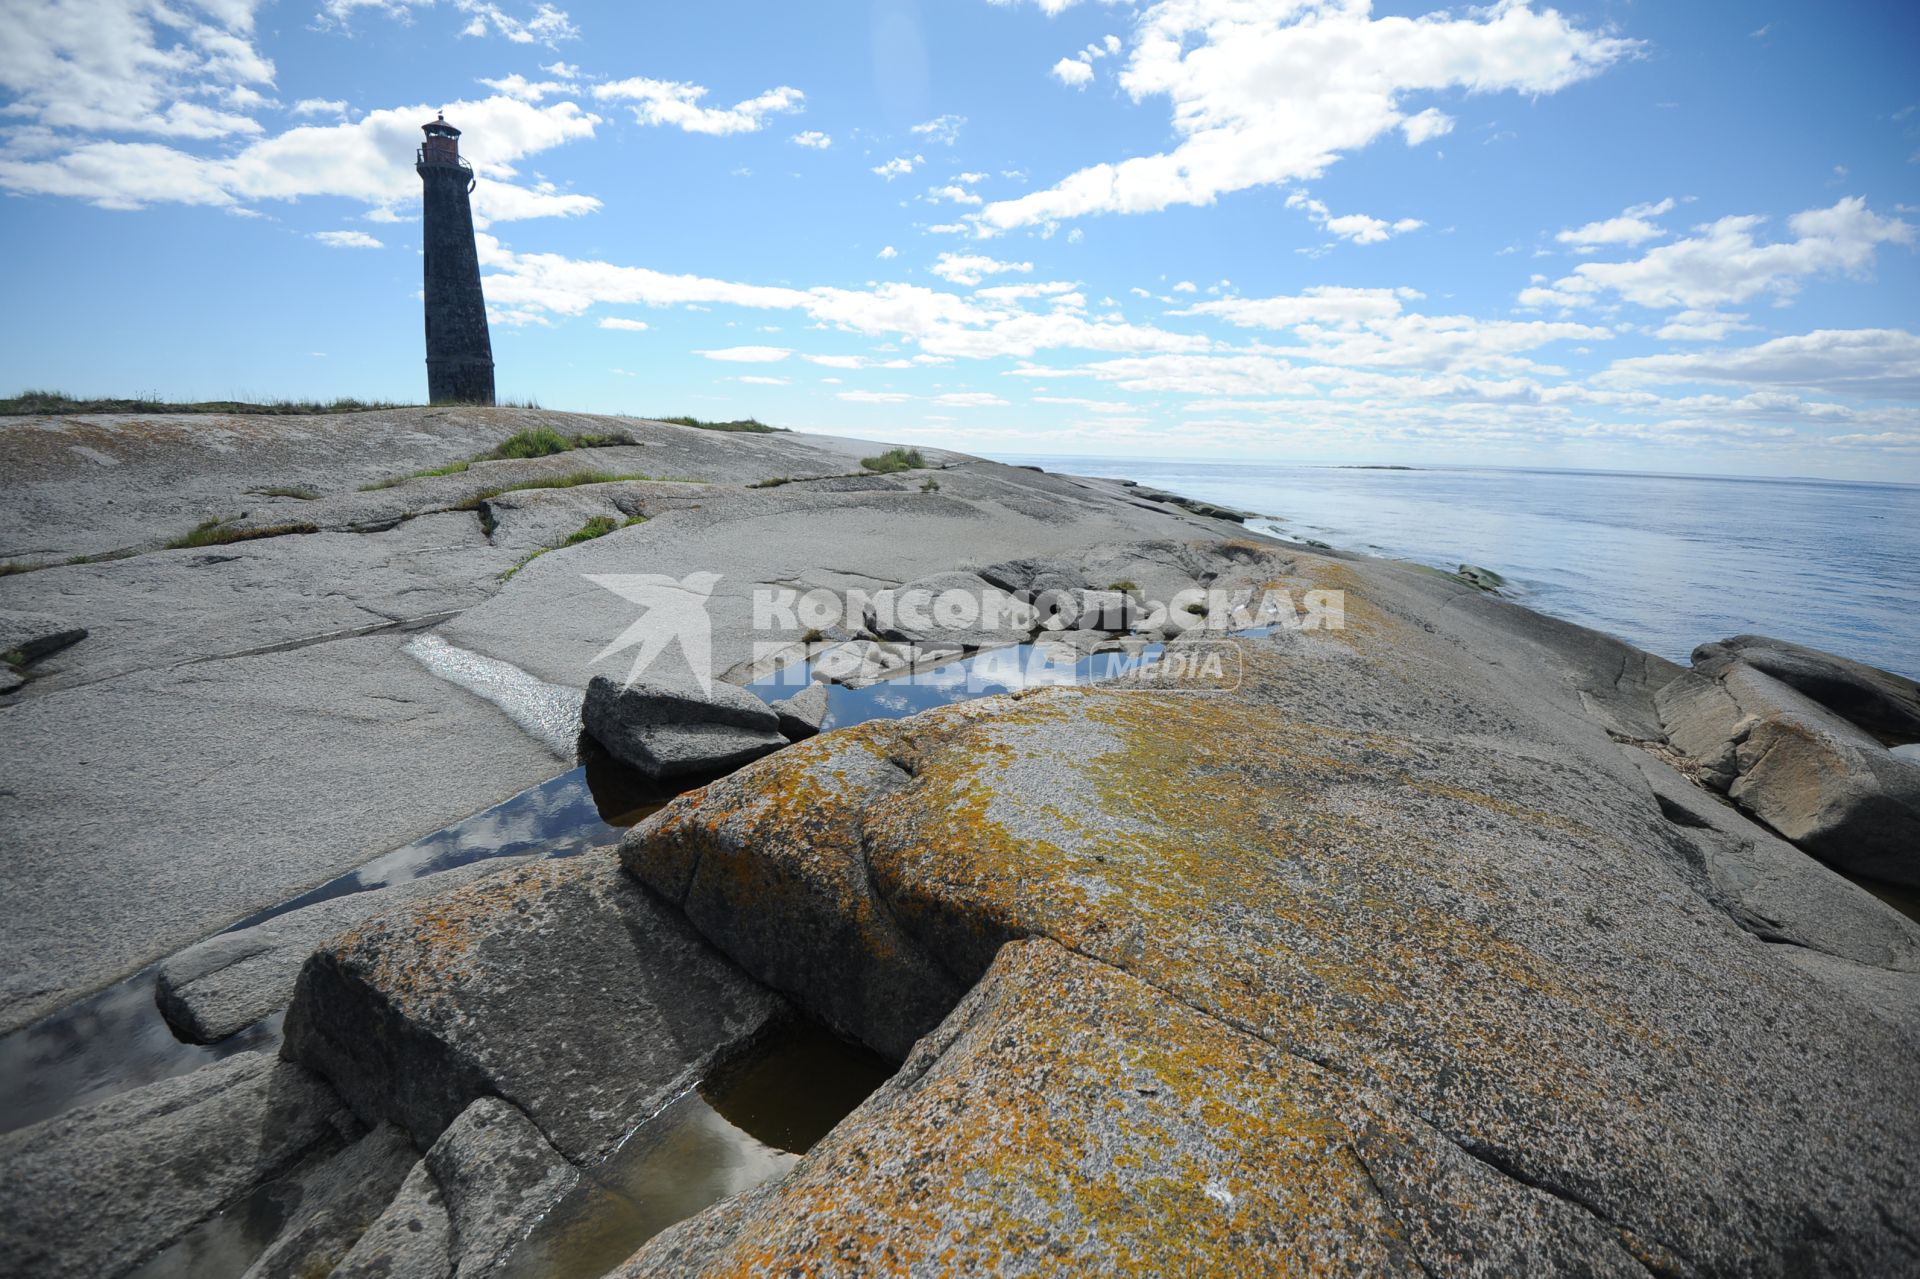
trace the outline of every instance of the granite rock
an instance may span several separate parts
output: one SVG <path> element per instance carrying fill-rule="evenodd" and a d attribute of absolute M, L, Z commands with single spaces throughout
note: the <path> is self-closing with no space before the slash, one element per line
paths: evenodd
<path fill-rule="evenodd" d="M 780 1010 L 780 1002 L 707 947 L 674 913 L 622 873 L 609 850 L 532 863 L 381 913 L 325 943 L 302 968 L 287 1021 L 284 1054 L 328 1078 L 366 1121 L 393 1120 L 426 1147 L 479 1097 L 510 1097 L 567 1158 L 588 1163 L 603 1156 L 645 1118 L 693 1083 L 718 1056 L 753 1038 Z"/>

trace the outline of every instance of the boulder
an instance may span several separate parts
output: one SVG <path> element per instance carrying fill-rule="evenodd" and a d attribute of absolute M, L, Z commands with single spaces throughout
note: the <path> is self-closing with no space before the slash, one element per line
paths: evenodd
<path fill-rule="evenodd" d="M 0 654 L 12 656 L 20 663 L 29 663 L 75 643 L 87 636 L 87 629 L 60 617 L 40 613 L 0 610 Z"/>
<path fill-rule="evenodd" d="M 639 683 L 624 688 L 604 676 L 594 676 L 588 687 L 581 716 L 587 733 L 615 757 L 651 779 L 660 780 L 729 770 L 785 745 L 777 715 L 758 697 L 735 685 L 716 681 L 707 693 Z"/>
<path fill-rule="evenodd" d="M 1698 767 L 1704 780 L 1800 848 L 1844 870 L 1908 885 L 1920 884 L 1920 765 L 1890 753 L 1878 740 L 1804 694 L 1725 651 L 1716 651 L 1660 692 L 1657 700 L 1670 741 Z"/>
<path fill-rule="evenodd" d="M 1452 576 L 1463 583 L 1488 593 L 1499 593 L 1507 584 L 1507 579 L 1502 575 L 1490 569 L 1474 565 L 1462 563 Z"/>
<path fill-rule="evenodd" d="M 0 1273 L 46 1279 L 106 1279 L 124 1274 L 213 1215 L 307 1159 L 326 1155 L 359 1134 L 361 1128 L 326 1083 L 301 1067 L 260 1053 L 244 1053 L 184 1075 L 143 1087 L 0 1137 Z"/>
<path fill-rule="evenodd" d="M 156 1002 L 175 1036 L 188 1043 L 213 1044 L 288 1005 L 302 964 L 323 941 L 369 916 L 407 902 L 444 893 L 481 876 L 497 873 L 526 859 L 508 858 L 482 861 L 375 890 L 336 897 L 270 919 L 250 928 L 217 934 L 162 961 L 157 977 Z"/>
<path fill-rule="evenodd" d="M 807 687 L 786 698 L 769 703 L 769 708 L 777 715 L 780 732 L 790 741 L 797 741 L 818 734 L 828 710 L 829 698 L 826 687 L 820 683 L 810 683 Z"/>
<path fill-rule="evenodd" d="M 1012 943 L 1045 939 L 1089 964 L 1128 976 L 1086 1016 L 1016 1034 L 1003 1056 L 990 1018 L 956 1078 L 901 1105 L 864 1111 L 820 1147 L 845 1158 L 801 1168 L 748 1208 L 738 1245 L 771 1248 L 771 1269 L 826 1269 L 867 1223 L 892 1256 L 962 1256 L 955 1269 L 1039 1270 L 1061 1249 L 1099 1273 L 1227 1270 L 1274 1239 L 1285 1264 L 1395 1265 L 1463 1256 L 1468 1272 L 1549 1272 L 1621 1255 L 1656 1273 L 1899 1272 L 1920 1267 L 1920 1249 L 1903 1225 L 1920 1207 L 1907 1135 L 1920 1130 L 1920 1092 L 1886 1084 L 1909 1073 L 1910 1038 L 1761 942 L 1713 889 L 1640 775 L 1551 668 L 1582 648 L 1541 655 L 1554 630 L 1498 641 L 1499 610 L 1462 612 L 1502 671 L 1448 657 L 1455 642 L 1352 592 L 1346 632 L 1232 640 L 1246 666 L 1239 688 L 1192 694 L 1086 688 L 1037 690 L 853 726 L 793 747 L 667 806 L 622 841 L 622 860 L 732 958 L 826 1023 L 895 1058 L 968 1019 L 954 1009 Z M 1369 1179 L 1292 1160 L 1306 1134 L 1366 1162 Z M 1036 1000 L 1066 1018 L 1077 966 L 1038 979 Z M 1207 1240 L 1205 1267 L 1180 1250 L 1187 1237 Z M 1810 911 L 1789 922 L 1808 936 L 1825 926 Z M 723 1244 L 714 1271 L 744 1256 Z"/>
<path fill-rule="evenodd" d="M 242 1279 L 298 1279 L 331 1273 L 373 1221 L 382 1215 L 418 1157 L 405 1133 L 390 1124 L 383 1124 L 300 1179 L 288 1219 L 265 1250 L 246 1271 Z"/>
<path fill-rule="evenodd" d="M 879 592 L 867 603 L 863 620 L 869 631 L 883 639 L 932 646 L 968 649 L 1018 642 L 1026 638 L 1034 622 L 1034 609 L 1018 596 L 971 572 L 948 572 L 917 579 L 895 589 Z"/>
<path fill-rule="evenodd" d="M 1728 654 L 1786 684 L 1889 745 L 1920 741 L 1920 685 L 1912 679 L 1804 646 L 1764 636 L 1741 635 L 1696 649 L 1692 660 L 1701 665 Z"/>
<path fill-rule="evenodd" d="M 372 917 L 318 948 L 302 969 L 287 1020 L 284 1054 L 328 1078 L 366 1121 L 391 1120 L 407 1128 L 418 1145 L 429 1146 L 475 1100 L 488 1096 L 510 1097 L 568 1159 L 591 1163 L 616 1146 L 635 1126 L 701 1077 L 712 1061 L 757 1035 L 781 1007 L 780 1001 L 710 950 L 677 915 L 622 873 L 609 849 L 570 858 L 532 862 Z"/>
<path fill-rule="evenodd" d="M 1624 1241 L 1578 1206 L 1508 1178 L 1384 1095 L 1156 992 L 1138 979 L 1045 940 L 1006 945 L 980 984 L 914 1051 L 898 1075 L 832 1131 L 785 1177 L 662 1234 L 615 1272 L 616 1277 L 818 1273 L 832 1259 L 858 1258 L 897 1273 L 1167 1275 L 1306 1273 L 1361 1276 L 1439 1273 L 1645 1275 Z"/>

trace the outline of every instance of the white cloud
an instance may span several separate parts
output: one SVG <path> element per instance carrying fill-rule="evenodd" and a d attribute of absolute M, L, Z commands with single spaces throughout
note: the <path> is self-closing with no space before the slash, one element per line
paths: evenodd
<path fill-rule="evenodd" d="M 1609 378 L 1632 382 L 1718 382 L 1805 388 L 1831 393 L 1912 400 L 1920 397 L 1920 336 L 1895 328 L 1893 329 L 1823 330 L 1774 339 L 1754 346 L 1721 351 L 1650 356 L 1616 361 L 1609 371 Z"/>
<path fill-rule="evenodd" d="M 254 86 L 273 86 L 276 66 L 252 45 L 256 0 L 230 0 L 179 8 L 147 0 L 61 0 L 32 4 L 11 0 L 0 15 L 0 90 L 9 96 L 4 115 L 51 129 L 205 139 L 261 133 L 261 125 L 242 112 L 216 109 L 192 98 L 211 98 L 242 109 L 266 102 Z"/>
<path fill-rule="evenodd" d="M 598 327 L 607 330 L 640 332 L 649 330 L 649 326 L 646 322 L 622 317 L 603 317 L 598 322 Z"/>
<path fill-rule="evenodd" d="M 333 100 L 310 98 L 297 101 L 290 109 L 295 116 L 345 116 L 348 105 L 344 100 Z"/>
<path fill-rule="evenodd" d="M 1429 108 L 1401 121 L 1400 126 L 1408 146 L 1418 146 L 1433 139 L 1452 132 L 1455 122 L 1453 118 L 1436 108 Z"/>
<path fill-rule="evenodd" d="M 886 392 L 862 390 L 850 390 L 836 393 L 836 398 L 845 401 L 857 403 L 888 404 L 904 403 L 912 399 L 911 395 L 899 392 Z"/>
<path fill-rule="evenodd" d="M 789 379 L 781 377 L 758 375 L 741 375 L 733 379 L 744 384 L 775 386 L 784 386 L 789 384 Z"/>
<path fill-rule="evenodd" d="M 1654 336 L 1665 340 L 1684 341 L 1719 341 L 1738 331 L 1751 330 L 1754 326 L 1744 323 L 1745 315 L 1724 313 L 1710 310 L 1688 310 L 1677 313 L 1666 323 L 1656 330 Z"/>
<path fill-rule="evenodd" d="M 1031 262 L 1000 261 L 984 255 L 971 255 L 942 252 L 931 269 L 932 273 L 955 284 L 964 285 L 978 285 L 984 276 L 1005 273 L 1030 273 L 1034 267 Z"/>
<path fill-rule="evenodd" d="M 567 13 L 550 4 L 542 3 L 535 5 L 531 18 L 521 19 L 508 14 L 498 5 L 480 0 L 453 0 L 456 9 L 474 16 L 461 34 L 469 36 L 483 36 L 490 30 L 517 44 L 541 43 L 555 49 L 560 41 L 579 39 L 580 32 Z"/>
<path fill-rule="evenodd" d="M 936 201 L 943 200 L 958 204 L 979 206 L 982 202 L 982 197 L 956 184 L 928 189 L 929 198 Z"/>
<path fill-rule="evenodd" d="M 910 158 L 904 157 L 897 157 L 871 169 L 874 174 L 881 176 L 890 182 L 893 178 L 910 174 L 916 165 L 924 162 L 924 156 L 915 155 Z"/>
<path fill-rule="evenodd" d="M 202 156 L 159 144 L 110 141 L 83 142 L 40 160 L 0 156 L 0 186 L 13 191 L 81 198 L 109 208 L 135 208 L 157 202 L 234 207 L 249 202 L 335 195 L 387 210 L 417 204 L 420 183 L 409 164 L 395 162 L 395 156 L 410 156 L 420 137 L 419 126 L 435 114 L 426 106 L 372 111 L 353 123 L 300 126 L 250 143 L 228 156 Z M 592 134 L 599 119 L 570 102 L 538 107 L 503 96 L 448 105 L 446 112 L 466 130 L 461 147 L 482 178 L 474 197 L 476 214 L 482 221 L 582 214 L 601 207 L 594 197 L 512 184 L 516 160 Z"/>
<path fill-rule="evenodd" d="M 1093 70 L 1089 63 L 1072 58 L 1063 58 L 1054 64 L 1050 71 L 1051 75 L 1065 85 L 1077 88 L 1083 88 L 1093 80 Z"/>
<path fill-rule="evenodd" d="M 384 247 L 383 242 L 372 236 L 357 230 L 334 230 L 309 233 L 311 238 L 333 248 L 361 248 L 376 249 Z"/>
<path fill-rule="evenodd" d="M 747 345 L 718 349 L 698 350 L 693 353 L 714 361 L 744 363 L 770 363 L 783 361 L 793 353 L 789 348 Z"/>
<path fill-rule="evenodd" d="M 1324 203 L 1301 192 L 1293 192 L 1285 201 L 1287 207 L 1303 209 L 1311 220 L 1334 235 L 1357 244 L 1381 243 L 1395 234 L 1403 234 L 1425 226 L 1423 220 L 1403 218 L 1393 222 L 1363 214 L 1332 215 Z"/>
<path fill-rule="evenodd" d="M 1205 337 L 1127 323 L 1117 318 L 1090 319 L 1067 306 L 1036 312 L 1006 301 L 963 296 L 914 285 L 887 283 L 862 289 L 761 286 L 547 254 L 516 254 L 503 247 L 491 234 L 477 236 L 487 296 L 501 306 L 561 315 L 580 315 L 595 305 L 724 305 L 800 311 L 820 325 L 866 336 L 915 342 L 921 349 L 912 362 L 938 362 L 943 358 L 987 359 L 1002 356 L 1028 357 L 1040 350 L 1066 348 L 1100 352 L 1205 351 L 1213 344 Z M 1029 271 L 1032 264 L 992 264 Z"/>
<path fill-rule="evenodd" d="M 898 257 L 898 251 L 892 245 L 887 245 L 882 248 L 876 256 L 880 259 L 885 260 L 890 260 Z"/>
<path fill-rule="evenodd" d="M 551 80 L 531 81 L 517 73 L 498 79 L 482 78 L 480 82 L 499 93 L 524 101 L 537 102 L 549 96 L 578 91 L 578 86 L 572 76 Z M 556 63 L 552 66 L 574 71 L 563 63 Z"/>
<path fill-rule="evenodd" d="M 1135 100 L 1164 95 L 1182 142 L 1171 152 L 1083 168 L 1047 190 L 986 206 L 982 224 L 997 231 L 1101 212 L 1146 212 L 1181 204 L 1207 205 L 1221 195 L 1250 187 L 1317 177 L 1343 154 L 1363 147 L 1410 118 L 1398 106 L 1404 93 L 1443 91 L 1549 93 L 1591 76 L 1636 50 L 1636 43 L 1576 27 L 1558 12 L 1510 3 L 1419 18 L 1371 17 L 1369 5 L 1352 0 L 1300 0 L 1284 5 L 1262 5 L 1243 0 L 1160 0 L 1145 11 L 1121 84 Z"/>
<path fill-rule="evenodd" d="M 1871 265 L 1878 245 L 1886 243 L 1913 244 L 1914 228 L 1906 222 L 1875 216 L 1860 197 L 1846 197 L 1830 208 L 1804 211 L 1787 219 L 1794 239 L 1762 244 L 1754 236 L 1766 219 L 1756 216 L 1726 217 L 1696 229 L 1694 236 L 1654 248 L 1635 261 L 1612 263 L 1588 262 L 1550 285 L 1527 288 L 1519 296 L 1520 305 L 1571 307 L 1599 303 L 1610 295 L 1647 308 L 1704 310 L 1743 302 L 1767 291 L 1783 298 L 1795 293 L 1800 277 L 1838 273 L 1860 275 Z"/>
<path fill-rule="evenodd" d="M 940 405 L 958 407 L 1001 407 L 1007 405 L 1008 401 L 996 395 L 986 392 L 952 392 L 933 396 L 933 402 Z"/>
<path fill-rule="evenodd" d="M 831 147 L 832 141 L 831 136 L 823 132 L 810 130 L 793 135 L 791 140 L 796 144 L 804 147 L 823 150 Z"/>
<path fill-rule="evenodd" d="M 944 114 L 931 120 L 912 126 L 911 133 L 948 146 L 953 145 L 966 122 L 966 117 L 954 114 Z"/>
<path fill-rule="evenodd" d="M 1575 246 L 1582 252 L 1590 252 L 1600 246 L 1616 244 L 1634 245 L 1666 235 L 1666 231 L 1650 220 L 1673 210 L 1676 201 L 1668 198 L 1658 202 L 1631 206 L 1618 216 L 1590 223 L 1580 227 L 1561 231 L 1555 237 L 1559 242 Z"/>
<path fill-rule="evenodd" d="M 630 103 L 634 118 L 642 124 L 672 126 L 694 134 L 725 135 L 759 131 L 771 115 L 801 111 L 805 105 L 802 91 L 782 85 L 727 108 L 706 107 L 699 104 L 709 89 L 690 83 L 634 77 L 594 86 L 592 92 L 596 99 Z"/>

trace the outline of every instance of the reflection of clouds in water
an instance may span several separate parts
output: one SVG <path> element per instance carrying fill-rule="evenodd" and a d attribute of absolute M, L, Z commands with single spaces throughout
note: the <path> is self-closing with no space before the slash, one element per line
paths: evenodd
<path fill-rule="evenodd" d="M 915 709 L 914 701 L 905 692 L 899 691 L 873 692 L 870 697 L 870 703 L 873 708 L 904 714 Z"/>
<path fill-rule="evenodd" d="M 616 839 L 618 833 L 602 822 L 585 779 L 585 769 L 576 769 L 458 823 L 380 857 L 355 873 L 365 888 L 409 880 L 484 858 L 542 851 L 569 851 Z"/>

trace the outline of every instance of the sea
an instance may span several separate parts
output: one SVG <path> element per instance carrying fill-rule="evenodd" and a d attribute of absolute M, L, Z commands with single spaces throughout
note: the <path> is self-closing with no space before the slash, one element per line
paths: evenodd
<path fill-rule="evenodd" d="M 1787 639 L 1920 679 L 1920 485 L 1563 470 L 1451 467 L 1391 468 L 1008 455 L 1000 459 L 1070 473 L 1118 478 L 1271 516 L 1252 523 L 1285 536 L 1452 570 L 1469 563 L 1504 575 L 1511 597 L 1537 610 L 1596 629 L 1683 664 L 1696 645 L 1750 632 Z"/>

